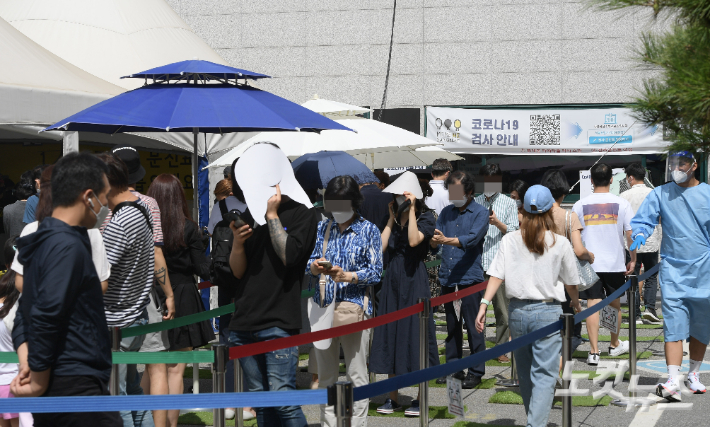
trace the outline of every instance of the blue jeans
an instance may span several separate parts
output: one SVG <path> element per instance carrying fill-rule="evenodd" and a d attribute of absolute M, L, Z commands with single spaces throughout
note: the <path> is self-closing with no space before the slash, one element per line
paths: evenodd
<path fill-rule="evenodd" d="M 248 391 L 287 391 L 296 390 L 296 372 L 298 364 L 298 347 L 289 348 L 240 359 L 240 364 L 243 370 L 245 385 Z M 255 408 L 257 415 L 257 422 L 260 427 L 280 426 L 285 427 L 304 427 L 308 425 L 300 406 L 288 406 L 286 407 L 264 408 Z M 260 342 L 291 336 L 293 334 L 277 326 L 259 331 L 230 331 L 229 341 L 232 346 L 237 346 Z"/>
<path fill-rule="evenodd" d="M 143 391 L 140 385 L 141 378 L 134 363 L 127 365 L 119 365 L 119 383 L 120 395 L 144 395 Z M 123 420 L 124 427 L 155 427 L 151 411 L 145 410 L 139 411 L 121 411 L 120 414 Z M 125 338 L 121 340 L 121 351 L 129 351 L 136 352 L 141 348 L 145 335 Z M 148 324 L 148 315 L 146 310 L 129 326 L 140 326 Z M 147 375 L 147 372 L 143 374 Z"/>
<path fill-rule="evenodd" d="M 520 385 L 520 389 L 527 415 L 527 427 L 542 427 L 547 425 L 553 399 L 556 381 L 559 376 L 558 372 L 562 342 L 560 332 L 558 331 L 514 351 Z M 562 309 L 559 302 L 555 301 L 547 303 L 539 301 L 511 299 L 509 306 L 509 326 L 513 339 L 528 334 L 559 320 L 562 313 Z M 535 398 L 531 399 L 534 394 Z"/>

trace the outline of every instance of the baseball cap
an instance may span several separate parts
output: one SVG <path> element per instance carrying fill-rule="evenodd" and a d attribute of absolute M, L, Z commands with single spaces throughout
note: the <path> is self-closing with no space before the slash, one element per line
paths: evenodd
<path fill-rule="evenodd" d="M 119 158 L 126 164 L 128 171 L 128 180 L 129 184 L 137 183 L 144 177 L 146 173 L 145 169 L 141 166 L 140 156 L 137 150 L 133 147 L 129 145 L 117 145 L 110 151 Z"/>
<path fill-rule="evenodd" d="M 526 212 L 533 214 L 541 214 L 546 212 L 551 209 L 554 203 L 554 200 L 550 191 L 547 187 L 540 185 L 533 185 L 526 191 L 524 199 L 524 208 Z"/>

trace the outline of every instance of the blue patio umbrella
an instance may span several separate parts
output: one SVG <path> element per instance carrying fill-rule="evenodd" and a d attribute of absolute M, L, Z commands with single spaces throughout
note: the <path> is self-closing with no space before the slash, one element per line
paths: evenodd
<path fill-rule="evenodd" d="M 352 176 L 358 184 L 364 184 L 372 182 L 378 183 L 380 181 L 367 166 L 352 156 L 342 151 L 321 151 L 316 153 L 303 155 L 291 163 L 294 170 L 295 177 L 304 189 L 318 189 L 325 188 L 332 179 L 337 176 L 346 175 Z"/>
<path fill-rule="evenodd" d="M 107 133 L 130 132 L 192 132 L 194 136 L 193 173 L 197 177 L 197 136 L 199 132 L 214 133 L 270 131 L 302 131 L 317 132 L 327 129 L 351 130 L 345 126 L 290 101 L 249 85 L 247 81 L 269 77 L 265 75 L 205 61 L 182 61 L 127 76 L 131 78 L 145 78 L 146 85 L 110 98 L 58 122 L 43 130 L 84 131 Z"/>

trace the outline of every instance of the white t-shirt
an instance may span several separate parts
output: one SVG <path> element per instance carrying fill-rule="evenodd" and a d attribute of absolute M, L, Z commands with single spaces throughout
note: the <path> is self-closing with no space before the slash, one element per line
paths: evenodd
<path fill-rule="evenodd" d="M 108 280 L 110 273 L 110 265 L 107 258 L 103 237 L 98 229 L 87 229 L 91 245 L 92 259 L 97 271 L 97 273 L 101 282 Z M 20 235 L 21 238 L 37 231 L 39 224 L 40 223 L 36 221 L 25 226 Z M 18 260 L 18 253 L 16 253 L 11 268 L 13 270 L 18 274 L 23 275 L 23 266 Z"/>
<path fill-rule="evenodd" d="M 0 363 L 0 386 L 9 385 L 11 382 L 17 375 L 19 371 L 19 365 L 14 363 Z M 15 350 L 13 345 L 10 331 L 6 327 L 5 323 L 0 321 L 0 352 L 14 352 Z M 4 304 L 0 303 L 0 309 Z"/>
<path fill-rule="evenodd" d="M 210 235 L 213 234 L 214 229 L 217 223 L 219 223 L 222 219 L 222 214 L 220 209 L 219 202 L 213 206 L 209 220 L 208 227 L 208 231 Z M 228 212 L 234 209 L 238 210 L 243 213 L 247 210 L 247 205 L 238 200 L 235 196 L 229 196 L 223 200 L 227 201 L 226 202 Z"/>
<path fill-rule="evenodd" d="M 547 231 L 546 238 L 548 249 L 541 255 L 530 252 L 523 242 L 521 231 L 517 230 L 513 233 L 508 233 L 502 238 L 498 250 L 486 274 L 505 280 L 506 298 L 540 300 L 553 299 L 561 302 L 565 300 L 564 288 L 562 283 L 575 286 L 579 284 L 579 276 L 577 271 L 576 258 L 571 243 L 565 238 Z"/>
<path fill-rule="evenodd" d="M 449 191 L 445 188 L 443 180 L 430 180 L 429 183 L 433 191 L 432 196 L 425 198 L 425 203 L 428 207 L 436 212 L 437 216 L 440 215 L 442 209 L 448 205 L 452 204 L 449 198 Z"/>
<path fill-rule="evenodd" d="M 594 254 L 595 260 L 591 267 L 597 272 L 626 272 L 625 251 L 625 231 L 632 230 L 630 222 L 634 215 L 632 207 L 625 199 L 610 193 L 594 193 L 574 203 L 573 209 L 584 228 L 580 234 L 587 249 Z"/>

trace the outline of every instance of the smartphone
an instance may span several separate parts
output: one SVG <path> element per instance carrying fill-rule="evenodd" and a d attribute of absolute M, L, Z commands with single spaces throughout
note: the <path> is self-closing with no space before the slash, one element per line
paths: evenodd
<path fill-rule="evenodd" d="M 405 202 L 400 205 L 399 205 L 397 213 L 397 218 L 401 217 L 400 216 L 404 211 L 406 209 L 411 206 L 411 202 L 410 200 L 406 200 Z"/>
<path fill-rule="evenodd" d="M 323 267 L 327 270 L 332 268 L 332 263 L 328 261 L 317 261 L 318 265 Z"/>
<path fill-rule="evenodd" d="M 492 207 L 489 207 L 489 216 L 492 216 L 493 215 L 493 211 Z"/>
<path fill-rule="evenodd" d="M 241 212 L 235 209 L 234 209 L 227 213 L 228 214 L 223 215 L 223 220 L 225 220 L 229 223 L 234 222 L 237 229 L 245 225 L 246 225 L 246 223 L 241 217 Z"/>

